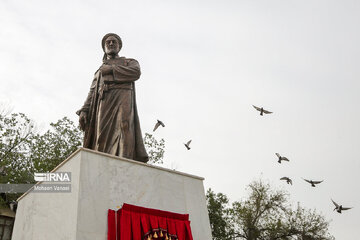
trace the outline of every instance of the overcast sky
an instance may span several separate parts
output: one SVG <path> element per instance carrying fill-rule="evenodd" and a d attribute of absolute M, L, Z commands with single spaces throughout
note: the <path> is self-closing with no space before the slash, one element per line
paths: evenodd
<path fill-rule="evenodd" d="M 22 0 L 12 1 L 0 0 L 0 100 L 11 104 L 16 112 L 24 112 L 37 123 L 47 128 L 48 124 L 66 116 L 77 123 L 76 112 L 82 105 L 87 95 L 93 75 L 101 64 L 102 55 L 101 38 L 108 32 L 118 33 L 124 42 L 120 55 L 138 59 L 143 74 L 136 84 L 137 101 L 142 131 L 150 133 L 158 118 L 167 125 L 155 132 L 156 138 L 164 138 L 166 142 L 165 166 L 204 177 L 204 187 L 228 195 L 232 201 L 247 197 L 246 187 L 252 180 L 260 178 L 270 181 L 274 186 L 288 190 L 294 205 L 298 202 L 304 207 L 315 208 L 328 219 L 332 219 L 329 231 L 339 240 L 353 240 L 359 236 L 360 200 L 359 174 L 360 170 L 360 46 L 360 2 L 347 0 L 294 0 L 158 1 L 28 1 Z M 344 205 L 355 208 L 340 214 L 334 212 L 330 198 Z M 261 117 L 252 104 L 271 110 L 273 114 Z M 276 151 L 290 158 L 290 163 L 277 164 Z M 315 188 L 310 187 L 302 178 L 325 181 Z M 290 186 L 278 179 L 284 176 L 293 177 L 294 185 Z M 182 143 L 192 139 L 192 149 L 188 152 Z"/>

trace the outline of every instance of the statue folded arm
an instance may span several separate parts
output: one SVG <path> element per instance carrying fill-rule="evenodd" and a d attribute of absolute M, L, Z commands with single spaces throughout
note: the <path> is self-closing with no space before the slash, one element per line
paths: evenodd
<path fill-rule="evenodd" d="M 134 59 L 125 59 L 125 61 L 127 65 L 125 66 L 121 65 L 117 65 L 113 66 L 113 74 L 115 82 L 130 82 L 135 81 L 139 79 L 141 74 L 139 63 Z"/>

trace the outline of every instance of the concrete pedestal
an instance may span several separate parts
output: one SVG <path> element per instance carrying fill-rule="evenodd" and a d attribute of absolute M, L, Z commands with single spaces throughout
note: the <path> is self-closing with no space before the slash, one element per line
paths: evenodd
<path fill-rule="evenodd" d="M 206 206 L 206 202 L 203 185 L 203 178 L 175 171 L 101 153 L 86 149 L 80 148 L 66 160 L 57 167 L 53 172 L 71 172 L 71 193 L 41 193 L 27 192 L 19 200 L 12 240 L 46 240 L 50 239 L 57 240 L 107 240 L 107 209 L 115 210 L 124 203 L 180 213 L 188 213 L 190 220 L 194 240 L 211 240 L 211 230 Z"/>

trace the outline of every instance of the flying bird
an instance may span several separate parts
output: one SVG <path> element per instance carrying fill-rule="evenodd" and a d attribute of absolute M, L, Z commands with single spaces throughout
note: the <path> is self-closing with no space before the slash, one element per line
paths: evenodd
<path fill-rule="evenodd" d="M 161 125 L 163 127 L 165 127 L 164 123 L 162 121 L 158 120 L 157 121 L 157 122 L 154 127 L 153 132 Z"/>
<path fill-rule="evenodd" d="M 190 144 L 192 140 L 190 140 L 185 144 L 184 142 L 184 144 L 187 149 L 188 150 L 192 149 L 190 148 Z"/>
<path fill-rule="evenodd" d="M 334 212 L 335 210 L 339 213 L 341 213 L 342 210 L 348 210 L 352 208 L 350 207 L 351 208 L 347 207 L 343 207 L 343 206 L 338 204 L 333 200 L 331 199 L 334 205 L 335 205 Z"/>
<path fill-rule="evenodd" d="M 282 156 L 278 153 L 276 153 L 276 155 L 278 158 L 278 163 L 282 164 L 281 163 L 281 161 L 289 161 L 289 159 L 283 156 Z"/>
<path fill-rule="evenodd" d="M 315 187 L 315 184 L 321 184 L 319 183 L 323 182 L 323 180 L 321 181 L 316 181 L 304 179 L 306 182 L 310 183 L 312 187 Z"/>
<path fill-rule="evenodd" d="M 270 114 L 273 113 L 264 109 L 263 108 L 262 106 L 261 108 L 254 105 L 251 105 L 258 111 L 260 111 L 260 115 L 263 116 L 263 113 L 268 114 Z"/>
<path fill-rule="evenodd" d="M 283 177 L 279 179 L 282 180 L 286 180 L 287 184 L 291 184 L 292 186 L 292 180 L 290 178 L 286 177 Z"/>

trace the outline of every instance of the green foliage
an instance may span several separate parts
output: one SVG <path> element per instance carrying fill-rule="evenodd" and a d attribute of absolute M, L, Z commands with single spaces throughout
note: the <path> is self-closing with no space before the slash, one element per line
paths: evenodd
<path fill-rule="evenodd" d="M 144 143 L 148 154 L 149 156 L 149 163 L 156 164 L 162 164 L 165 151 L 165 140 L 163 139 L 157 140 L 152 134 L 146 133 L 145 134 L 144 139 Z"/>
<path fill-rule="evenodd" d="M 266 237 L 266 239 L 277 239 L 283 232 L 283 226 L 282 219 L 284 219 L 287 208 L 287 194 L 283 191 L 276 191 L 272 190 L 269 184 L 265 184 L 261 180 L 252 182 L 249 186 L 250 193 L 248 199 L 238 202 L 234 202 L 233 205 L 232 212 L 233 220 L 236 226 L 242 226 L 237 228 L 237 232 L 246 239 L 257 239 Z"/>
<path fill-rule="evenodd" d="M 22 113 L 14 113 L 8 116 L 4 115 L 0 115 L 0 166 L 5 168 L 5 176 L 0 176 L 0 183 L 30 183 L 31 179 L 32 163 L 29 157 L 30 147 L 35 134 L 35 127 L 32 121 Z"/>
<path fill-rule="evenodd" d="M 66 117 L 65 117 L 55 123 L 50 124 L 51 128 L 43 134 L 39 134 L 35 135 L 31 144 L 31 150 L 29 154 L 34 168 L 34 172 L 49 172 L 53 169 L 64 160 L 79 147 L 81 146 L 82 140 L 82 133 L 79 128 L 75 126 L 73 122 Z"/>
<path fill-rule="evenodd" d="M 212 234 L 214 240 L 231 240 L 234 233 L 233 225 L 231 222 L 231 218 L 230 213 L 231 209 L 229 207 L 229 200 L 227 196 L 221 193 L 216 194 L 210 189 L 208 189 L 206 194 L 208 211 L 211 226 Z"/>
<path fill-rule="evenodd" d="M 0 176 L 0 183 L 22 184 L 27 183 L 35 183 L 34 178 L 34 172 L 50 172 L 56 166 L 66 158 L 81 145 L 82 134 L 72 121 L 65 117 L 55 123 L 50 124 L 51 128 L 43 134 L 38 133 L 33 122 L 23 113 L 14 113 L 9 115 L 0 113 L 0 167 L 5 167 L 4 174 Z M 1 194 L 0 205 L 3 206 L 16 199 L 20 194 L 7 194 Z"/>
<path fill-rule="evenodd" d="M 301 237 L 300 239 L 307 240 L 321 240 L 334 239 L 328 232 L 328 228 L 329 224 L 322 215 L 320 215 L 314 210 L 305 209 L 300 206 L 298 206 L 296 210 L 288 213 L 288 221 L 291 228 L 295 231 L 297 235 Z"/>
<path fill-rule="evenodd" d="M 207 194 L 209 216 L 213 233 L 213 239 L 238 239 L 257 240 L 294 239 L 303 240 L 307 239 L 316 240 L 329 240 L 334 239 L 328 232 L 329 222 L 321 215 L 314 210 L 307 210 L 299 206 L 294 210 L 292 206 L 288 203 L 288 193 L 282 190 L 275 190 L 268 184 L 260 180 L 249 183 L 249 197 L 243 200 L 233 202 L 232 206 L 225 208 L 228 204 L 228 200 L 226 196 L 219 193 L 216 195 L 210 190 Z M 222 196 L 215 199 L 214 196 Z M 228 238 L 230 234 L 233 238 Z M 210 202 L 214 199 L 215 203 Z M 212 217 L 215 214 L 217 218 Z M 223 226 L 231 226 L 226 228 Z"/>

